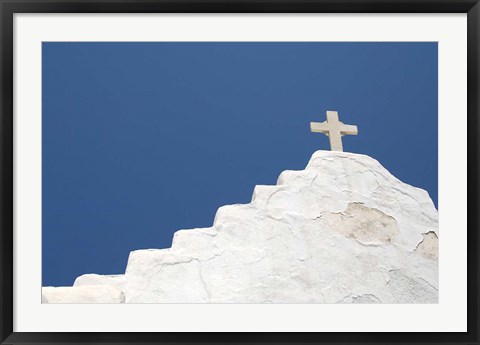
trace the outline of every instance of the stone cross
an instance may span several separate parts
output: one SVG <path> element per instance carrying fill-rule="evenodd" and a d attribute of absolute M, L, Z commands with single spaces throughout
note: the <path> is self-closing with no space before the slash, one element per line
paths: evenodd
<path fill-rule="evenodd" d="M 310 122 L 311 132 L 319 132 L 327 135 L 329 138 L 331 149 L 333 151 L 343 151 L 342 141 L 341 137 L 344 135 L 357 135 L 358 131 L 357 126 L 353 125 L 346 125 L 339 121 L 338 112 L 336 111 L 327 111 L 327 121 L 321 123 L 315 122 Z"/>

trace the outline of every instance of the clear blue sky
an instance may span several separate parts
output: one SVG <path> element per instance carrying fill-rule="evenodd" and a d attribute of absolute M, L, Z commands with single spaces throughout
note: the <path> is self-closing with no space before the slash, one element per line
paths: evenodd
<path fill-rule="evenodd" d="M 325 110 L 338 110 L 342 122 L 359 126 L 359 136 L 344 136 L 344 150 L 373 156 L 401 181 L 427 190 L 437 205 L 437 43 L 162 43 L 43 43 L 43 119 L 43 177 L 42 275 L 43 285 L 71 285 L 76 277 L 86 273 L 115 274 L 124 272 L 129 252 L 136 249 L 169 247 L 175 230 L 211 226 L 217 208 L 225 204 L 249 203 L 255 184 L 275 184 L 281 170 L 303 169 L 314 151 L 329 148 L 327 136 L 309 132 L 309 121 L 325 121 Z"/>

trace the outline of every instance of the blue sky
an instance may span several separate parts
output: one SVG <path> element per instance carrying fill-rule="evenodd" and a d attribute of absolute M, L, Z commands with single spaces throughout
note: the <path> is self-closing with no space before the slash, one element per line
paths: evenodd
<path fill-rule="evenodd" d="M 309 121 L 325 121 L 325 110 L 338 110 L 341 122 L 358 125 L 359 136 L 343 136 L 344 150 L 368 155 L 376 159 L 402 181 L 427 190 L 437 206 L 438 161 L 437 86 L 437 43 L 335 43 L 310 42 L 252 43 L 69 43 L 51 42 L 42 45 L 42 189 L 42 285 L 71 285 L 76 277 L 86 273 L 115 274 L 124 272 L 130 250 L 169 247 L 175 230 L 211 226 L 217 208 L 225 204 L 249 203 L 255 184 L 275 184 L 280 171 L 303 169 L 314 151 L 329 149 L 327 136 L 309 131 Z"/>

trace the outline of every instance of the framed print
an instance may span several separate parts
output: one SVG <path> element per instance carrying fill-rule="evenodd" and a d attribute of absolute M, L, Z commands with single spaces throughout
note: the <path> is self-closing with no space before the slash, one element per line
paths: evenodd
<path fill-rule="evenodd" d="M 1 342 L 7 344 L 36 343 L 357 343 L 478 343 L 478 237 L 477 233 L 478 157 L 478 1 L 416 2 L 315 1 L 311 2 L 183 2 L 147 1 L 76 2 L 62 1 L 2 1 L 2 165 Z"/>

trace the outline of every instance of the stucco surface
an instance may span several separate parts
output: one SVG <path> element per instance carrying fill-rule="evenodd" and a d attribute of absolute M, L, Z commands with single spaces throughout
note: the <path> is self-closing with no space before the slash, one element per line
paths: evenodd
<path fill-rule="evenodd" d="M 438 214 L 427 192 L 404 183 L 393 176 L 374 159 L 364 155 L 343 152 L 316 151 L 303 171 L 282 171 L 275 186 L 255 186 L 251 203 L 224 206 L 218 209 L 212 227 L 176 231 L 171 248 L 137 250 L 130 253 L 125 275 L 113 276 L 88 275 L 79 277 L 75 283 L 75 288 L 111 285 L 124 293 L 124 303 L 438 303 Z M 44 293 L 46 302 L 55 303 L 49 290 Z M 91 297 L 84 302 L 93 302 Z"/>

